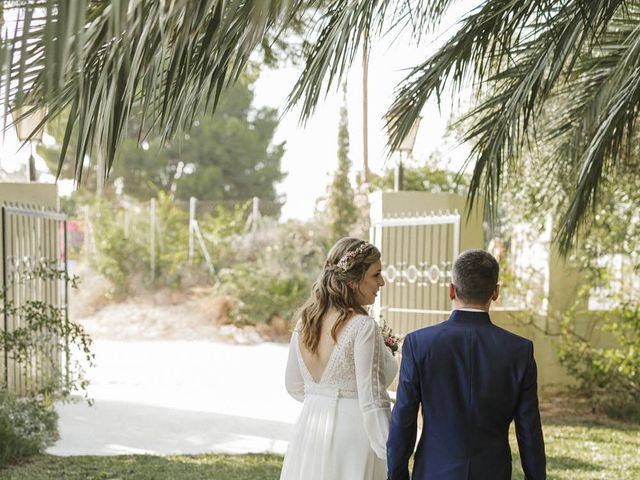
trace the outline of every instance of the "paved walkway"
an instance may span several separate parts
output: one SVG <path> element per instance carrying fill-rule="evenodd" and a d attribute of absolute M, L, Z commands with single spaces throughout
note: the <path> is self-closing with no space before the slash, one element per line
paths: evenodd
<path fill-rule="evenodd" d="M 254 346 L 236 346 L 206 341 L 164 341 L 130 342 L 98 341 L 93 344 L 97 366 L 91 373 L 92 382 L 89 392 L 96 404 L 91 407 L 82 402 L 59 405 L 61 439 L 47 451 L 56 455 L 110 455 L 140 453 L 160 454 L 217 452 L 222 453 L 271 452 L 285 453 L 288 434 L 302 406 L 287 395 L 284 386 L 284 373 L 288 346 L 268 343 Z"/>

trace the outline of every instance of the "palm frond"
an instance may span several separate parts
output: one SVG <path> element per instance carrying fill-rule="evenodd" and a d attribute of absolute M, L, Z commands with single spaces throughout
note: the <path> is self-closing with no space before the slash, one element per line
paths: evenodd
<path fill-rule="evenodd" d="M 73 134 L 77 138 L 76 177 L 80 181 L 85 157 L 98 149 L 107 158 L 105 176 L 111 166 L 132 114 L 142 113 L 148 129 L 158 130 L 166 139 L 182 128 L 188 129 L 198 111 L 214 109 L 223 88 L 238 78 L 267 31 L 276 30 L 287 23 L 300 5 L 280 0 L 266 0 L 258 2 L 210 0 L 193 1 L 181 0 L 151 2 L 140 0 L 51 0 L 26 2 L 19 8 L 24 14 L 21 30 L 3 43 L 4 81 L 7 89 L 4 100 L 11 110 L 23 104 L 48 104 L 48 118 L 53 118 L 66 108 L 72 108 L 74 115 L 70 117 L 62 149 L 64 153 Z"/>
<path fill-rule="evenodd" d="M 288 109 L 301 103 L 301 122 L 306 121 L 313 113 L 316 106 L 332 88 L 337 88 L 352 64 L 361 45 L 384 34 L 409 29 L 416 43 L 428 31 L 436 25 L 438 20 L 456 0 L 429 0 L 363 1 L 333 0 L 328 6 L 317 23 L 315 29 L 308 34 L 310 49 L 306 54 L 305 67 L 288 99 Z"/>
<path fill-rule="evenodd" d="M 573 69 L 568 81 L 553 92 L 544 116 L 549 121 L 543 128 L 542 138 L 551 146 L 553 153 L 548 161 L 558 173 L 574 179 L 572 196 L 556 238 L 565 254 L 570 248 L 576 233 L 589 222 L 590 217 L 597 205 L 597 195 L 601 182 L 615 177 L 628 170 L 626 165 L 632 161 L 632 137 L 637 136 L 636 121 L 638 113 L 638 102 L 635 83 L 638 76 L 639 34 L 640 8 L 636 5 L 626 5 L 624 9 L 617 11 L 593 48 L 583 50 Z"/>
<path fill-rule="evenodd" d="M 316 29 L 310 36 L 317 35 L 317 39 L 313 39 L 312 50 L 308 53 L 303 72 L 297 82 L 289 96 L 288 103 L 289 108 L 302 101 L 302 119 L 306 120 L 311 116 L 322 95 L 327 93 L 334 85 L 339 85 L 344 75 L 353 62 L 361 42 L 377 28 L 372 22 L 383 14 L 390 2 L 361 2 L 337 1 L 332 4 L 317 24 Z"/>
<path fill-rule="evenodd" d="M 86 156 L 99 149 L 107 159 L 104 175 L 108 172 L 132 115 L 142 117 L 141 135 L 155 130 L 168 139 L 181 129 L 188 129 L 198 111 L 214 109 L 222 91 L 242 74 L 255 50 L 299 19 L 302 12 L 315 12 L 314 27 L 308 32 L 305 68 L 289 97 L 289 107 L 301 103 L 302 120 L 306 120 L 329 90 L 338 86 L 354 60 L 363 41 L 400 31 L 409 31 L 415 42 L 439 23 L 454 0 L 351 1 L 347 0 L 109 0 L 29 0 L 3 3 L 4 9 L 20 9 L 22 26 L 0 44 L 3 100 L 11 107 L 47 104 L 50 119 L 67 109 L 72 113 L 64 135 L 62 163 L 71 138 L 76 138 L 75 161 L 76 179 L 81 178 Z M 640 43 L 638 2 L 625 0 L 486 0 L 461 20 L 458 32 L 428 59 L 416 66 L 399 86 L 389 111 L 390 149 L 397 149 L 430 98 L 450 92 L 455 96 L 470 85 L 478 102 L 466 117 L 471 124 L 464 139 L 474 144 L 469 162 L 475 163 L 468 200 L 472 204 L 482 195 L 493 212 L 506 174 L 517 166 L 521 151 L 536 142 L 552 142 L 554 154 L 550 161 L 561 162 L 575 175 L 572 197 L 559 238 L 566 251 L 597 198 L 598 187 L 602 179 L 615 174 L 617 165 L 625 162 L 634 135 L 640 102 Z"/>
<path fill-rule="evenodd" d="M 597 111 L 594 121 L 586 123 L 582 128 L 588 128 L 591 134 L 585 137 L 584 148 L 573 150 L 580 154 L 576 163 L 579 168 L 575 192 L 559 233 L 560 244 L 565 251 L 570 247 L 573 235 L 586 220 L 584 213 L 594 209 L 597 203 L 597 191 L 601 180 L 612 175 L 620 163 L 625 164 L 631 160 L 631 147 L 635 138 L 637 121 L 640 110 L 640 27 L 636 27 L 624 44 L 626 48 L 618 63 L 607 77 L 596 98 L 602 105 Z"/>
<path fill-rule="evenodd" d="M 539 113 L 560 86 L 571 81 L 573 68 L 585 50 L 597 48 L 604 32 L 615 12 L 621 12 L 624 1 L 565 2 L 515 2 L 495 0 L 486 2 L 468 16 L 459 32 L 427 61 L 415 68 L 400 86 L 390 111 L 398 113 L 391 128 L 391 148 L 398 146 L 428 99 L 435 94 L 439 100 L 445 86 L 451 86 L 454 94 L 460 92 L 463 86 L 473 83 L 476 96 L 485 99 L 465 117 L 474 122 L 464 139 L 473 143 L 470 161 L 475 162 L 468 201 L 472 205 L 479 195 L 483 196 L 490 213 L 496 211 L 498 197 L 503 175 L 517 160 L 521 151 L 530 141 L 536 126 Z M 579 207 L 572 214 L 582 219 L 587 212 Z M 572 229 L 569 239 L 576 231 Z"/>

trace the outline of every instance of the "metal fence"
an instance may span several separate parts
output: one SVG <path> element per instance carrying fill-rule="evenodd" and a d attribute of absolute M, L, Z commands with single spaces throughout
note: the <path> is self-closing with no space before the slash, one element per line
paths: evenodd
<path fill-rule="evenodd" d="M 371 226 L 371 240 L 382 252 L 383 275 L 387 284 L 376 301 L 374 312 L 375 316 L 382 315 L 394 332 L 405 334 L 417 329 L 440 322 L 450 314 L 450 303 L 448 292 L 453 262 L 459 253 L 460 243 L 460 214 L 456 211 L 434 212 L 419 216 L 399 216 L 384 218 Z"/>
<path fill-rule="evenodd" d="M 87 263 L 93 258 L 100 255 L 99 246 L 100 226 L 103 230 L 108 223 L 110 228 L 122 229 L 123 236 L 144 247 L 145 259 L 149 263 L 144 277 L 153 280 L 157 275 L 157 268 L 163 254 L 169 251 L 185 253 L 189 264 L 196 263 L 196 257 L 201 258 L 211 274 L 215 274 L 213 252 L 217 239 L 207 232 L 207 221 L 225 211 L 229 212 L 239 209 L 245 215 L 243 233 L 247 235 L 256 235 L 267 219 L 270 212 L 276 212 L 280 205 L 276 202 L 253 197 L 250 205 L 248 200 L 240 201 L 202 201 L 192 197 L 188 203 L 183 201 L 151 199 L 147 202 L 129 200 L 109 202 L 107 216 L 98 204 L 81 206 L 81 216 L 69 221 L 69 247 L 71 260 L 83 252 Z M 170 205 L 173 213 L 184 212 L 184 221 L 167 225 L 167 205 Z M 167 231 L 171 228 L 184 229 L 186 241 L 182 243 L 169 243 L 177 231 Z M 173 216 L 173 221 L 180 217 Z"/>
<path fill-rule="evenodd" d="M 67 226 L 66 217 L 62 214 L 28 206 L 7 204 L 1 207 L 2 263 L 1 267 L 4 318 L 0 327 L 5 332 L 13 332 L 24 326 L 25 319 L 20 314 L 20 307 L 31 301 L 40 301 L 64 310 L 66 319 L 68 319 L 68 287 L 66 278 L 43 278 L 32 273 L 44 262 L 55 265 L 58 270 L 67 270 L 67 254 L 66 250 Z M 42 344 L 34 355 L 23 362 L 15 361 L 3 345 L 0 361 L 2 376 L 0 380 L 11 391 L 19 395 L 34 391 L 54 380 L 52 376 L 62 371 L 62 353 L 58 347 L 59 341 L 52 344 Z"/>

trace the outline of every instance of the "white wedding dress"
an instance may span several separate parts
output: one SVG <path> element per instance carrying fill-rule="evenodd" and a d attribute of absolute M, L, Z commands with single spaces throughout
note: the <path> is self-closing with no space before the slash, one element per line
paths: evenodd
<path fill-rule="evenodd" d="M 357 315 L 350 319 L 341 332 L 319 382 L 315 382 L 304 362 L 301 353 L 297 328 L 292 334 L 285 379 L 288 392 L 296 399 L 303 402 L 301 414 L 291 434 L 281 473 L 280 480 L 386 480 L 386 443 L 389 429 L 390 401 L 387 390 L 398 370 L 397 362 L 385 345 L 377 323 L 369 316 Z"/>

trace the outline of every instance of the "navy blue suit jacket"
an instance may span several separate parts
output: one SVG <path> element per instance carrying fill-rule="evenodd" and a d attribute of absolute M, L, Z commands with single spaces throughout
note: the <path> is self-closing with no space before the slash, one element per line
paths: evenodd
<path fill-rule="evenodd" d="M 511 480 L 512 461 L 508 438 L 509 425 L 514 419 L 522 466 L 527 480 L 541 480 L 546 478 L 546 463 L 537 394 L 537 374 L 532 342 L 491 324 L 489 313 L 455 310 L 447 321 L 406 335 L 402 348 L 402 357 L 396 403 L 392 411 L 390 431 L 387 445 L 388 459 L 388 479 L 393 480 L 409 480 L 408 461 L 414 450 L 417 428 L 418 406 L 422 405 L 423 430 L 415 454 L 412 478 L 416 480 Z"/>

